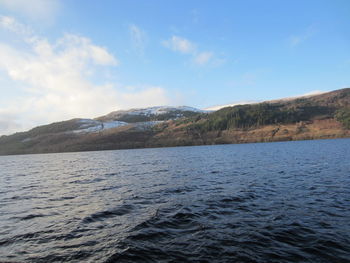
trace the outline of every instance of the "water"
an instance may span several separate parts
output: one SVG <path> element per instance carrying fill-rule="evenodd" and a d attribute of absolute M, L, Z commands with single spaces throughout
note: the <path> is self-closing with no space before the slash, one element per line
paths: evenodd
<path fill-rule="evenodd" d="M 0 157 L 0 261 L 15 262 L 332 262 L 350 262 L 350 139 L 332 140 L 171 148 L 35 155 Z"/>

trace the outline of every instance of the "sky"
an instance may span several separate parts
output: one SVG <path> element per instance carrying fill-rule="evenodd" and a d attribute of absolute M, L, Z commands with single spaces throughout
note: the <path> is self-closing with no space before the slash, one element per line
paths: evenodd
<path fill-rule="evenodd" d="M 0 0 L 0 135 L 26 130 L 36 126 L 74 118 L 91 118 L 101 116 L 115 110 L 164 105 L 184 105 L 202 108 L 244 101 L 261 101 L 301 95 L 317 91 L 329 91 L 350 86 L 350 0 L 265 0 L 166 0 L 106 0 L 102 1 L 82 0 Z"/>

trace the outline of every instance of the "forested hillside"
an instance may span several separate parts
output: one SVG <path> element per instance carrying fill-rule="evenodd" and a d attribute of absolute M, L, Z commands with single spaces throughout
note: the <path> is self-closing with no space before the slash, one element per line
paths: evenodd
<path fill-rule="evenodd" d="M 350 88 L 313 96 L 294 99 L 288 99 L 245 105 L 224 108 L 214 112 L 207 112 L 188 107 L 173 108 L 159 107 L 137 110 L 114 112 L 93 120 L 87 119 L 77 119 L 41 126 L 28 131 L 0 137 L 0 154 L 44 153 L 49 152 L 78 151 L 136 148 L 210 144 L 259 142 L 350 137 Z"/>

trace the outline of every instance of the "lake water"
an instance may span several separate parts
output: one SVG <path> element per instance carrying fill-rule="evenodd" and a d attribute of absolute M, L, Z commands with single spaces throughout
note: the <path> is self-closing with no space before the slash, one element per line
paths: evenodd
<path fill-rule="evenodd" d="M 350 139 L 330 140 L 169 148 L 35 155 L 11 156 L 0 157 L 0 262 L 198 262 L 350 262 Z"/>

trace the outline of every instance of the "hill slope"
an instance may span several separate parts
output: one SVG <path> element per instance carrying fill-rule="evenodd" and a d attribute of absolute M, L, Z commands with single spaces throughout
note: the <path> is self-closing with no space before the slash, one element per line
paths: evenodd
<path fill-rule="evenodd" d="M 14 154 L 97 150 L 154 147 L 189 145 L 255 142 L 312 139 L 350 137 L 350 88 L 317 95 L 287 100 L 281 100 L 228 107 L 212 112 L 203 111 L 188 107 L 156 107 L 113 112 L 95 119 L 75 119 L 38 127 L 27 132 L 17 133 L 13 135 L 0 137 L 0 154 Z"/>

